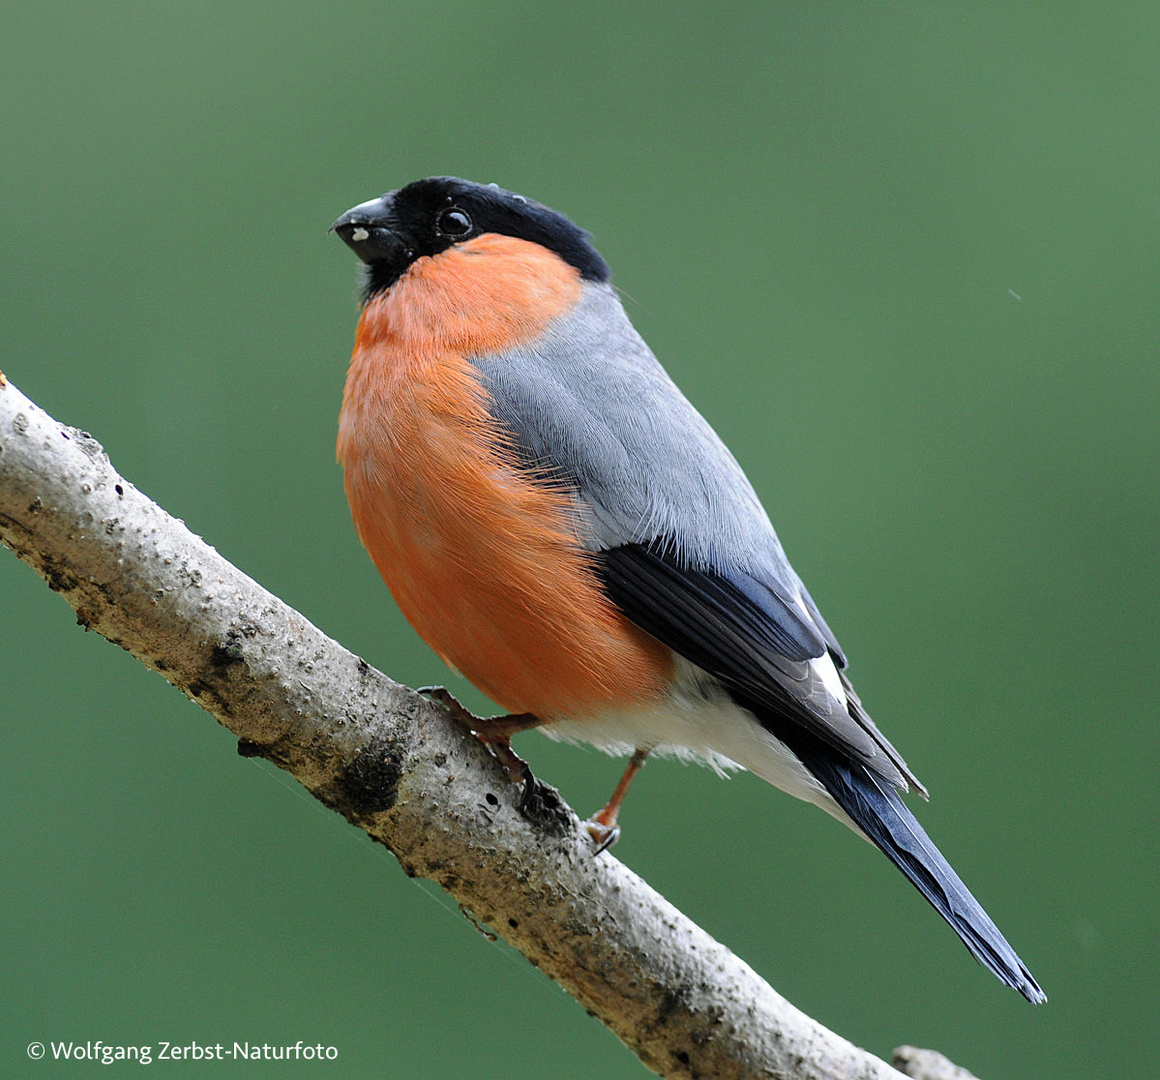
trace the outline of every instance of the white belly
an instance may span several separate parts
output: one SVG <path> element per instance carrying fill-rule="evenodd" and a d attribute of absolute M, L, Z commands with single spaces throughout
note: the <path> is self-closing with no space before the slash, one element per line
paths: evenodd
<path fill-rule="evenodd" d="M 611 712 L 575 720 L 559 719 L 540 729 L 549 737 L 592 745 L 611 755 L 627 755 L 639 748 L 661 755 L 707 764 L 721 775 L 743 768 L 795 797 L 817 805 L 862 835 L 825 789 L 788 748 L 760 725 L 752 713 L 736 704 L 708 674 L 677 656 L 677 677 L 667 697 L 650 709 Z"/>

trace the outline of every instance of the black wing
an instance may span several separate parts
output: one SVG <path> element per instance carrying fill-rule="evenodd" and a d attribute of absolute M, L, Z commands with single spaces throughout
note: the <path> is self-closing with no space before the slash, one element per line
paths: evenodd
<path fill-rule="evenodd" d="M 687 659 L 712 674 L 780 740 L 792 746 L 794 732 L 801 729 L 904 790 L 910 783 L 922 790 L 903 760 L 866 714 L 843 673 L 841 677 L 848 702 L 845 708 L 830 695 L 809 661 L 829 652 L 840 672 L 845 662 L 830 634 L 754 577 L 734 571 L 728 574 L 708 568 L 689 566 L 660 544 L 630 544 L 598 553 L 597 564 L 607 594 L 630 620 Z"/>

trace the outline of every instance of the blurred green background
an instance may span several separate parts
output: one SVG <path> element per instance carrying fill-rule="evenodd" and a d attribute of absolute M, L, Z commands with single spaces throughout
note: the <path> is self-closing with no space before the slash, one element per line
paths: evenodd
<path fill-rule="evenodd" d="M 630 799 L 619 856 L 818 1020 L 883 1056 L 902 1041 L 938 1048 L 983 1077 L 1154 1076 L 1158 874 L 1155 694 L 1160 194 L 1160 8 L 1154 4 L 506 3 L 44 2 L 5 6 L 0 25 L 3 371 L 58 419 L 93 432 L 126 476 L 245 570 L 369 662 L 410 685 L 442 681 L 482 706 L 409 631 L 355 540 L 334 461 L 335 422 L 356 314 L 354 257 L 325 229 L 348 206 L 432 172 L 497 182 L 562 209 L 594 234 L 641 332 L 749 470 L 794 561 L 848 651 L 863 700 L 933 793 L 921 819 L 1035 972 L 1052 1000 L 1035 1010 L 990 978 L 887 862 L 824 815 L 751 779 L 652 763 Z M 0 1076 L 100 1073 L 25 1057 L 30 1040 L 324 1042 L 340 1049 L 337 1066 L 213 1066 L 222 1075 L 641 1077 L 646 1071 L 598 1023 L 503 944 L 489 944 L 434 887 L 406 879 L 391 858 L 264 763 L 237 757 L 231 735 L 126 654 L 78 628 L 65 604 L 8 553 L 0 553 L 0 793 L 6 882 L 0 903 L 4 990 Z M 584 814 L 608 796 L 622 763 L 526 734 L 518 748 Z"/>

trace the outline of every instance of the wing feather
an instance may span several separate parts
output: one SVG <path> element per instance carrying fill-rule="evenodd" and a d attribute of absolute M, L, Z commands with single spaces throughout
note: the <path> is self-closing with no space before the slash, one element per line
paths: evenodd
<path fill-rule="evenodd" d="M 787 742 L 787 730 L 798 726 L 903 790 L 915 780 L 899 754 L 875 726 L 851 690 L 843 702 L 833 697 L 809 661 L 829 653 L 818 628 L 806 622 L 799 610 L 765 589 L 765 603 L 756 603 L 757 583 L 750 579 L 741 584 L 718 571 L 684 566 L 658 546 L 625 545 L 599 553 L 597 565 L 607 593 L 630 620 L 702 669 L 717 677 L 777 737 Z"/>

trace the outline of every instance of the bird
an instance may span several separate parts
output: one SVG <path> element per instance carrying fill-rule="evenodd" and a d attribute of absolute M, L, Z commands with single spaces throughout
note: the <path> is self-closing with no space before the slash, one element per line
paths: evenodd
<path fill-rule="evenodd" d="M 701 761 L 721 770 L 741 768 L 832 815 L 881 850 L 949 924 L 978 961 L 1033 1004 L 1047 1000 L 1036 980 L 928 836 L 900 796 L 925 790 L 864 708 L 850 681 L 845 654 L 786 555 L 754 488 L 720 437 L 677 387 L 631 323 L 591 237 L 562 213 L 497 185 L 433 175 L 348 209 L 330 228 L 361 260 L 361 307 L 339 420 L 338 456 L 356 532 L 409 623 L 443 660 L 509 713 L 473 725 L 513 778 L 532 783 L 531 771 L 510 747 L 510 736 L 529 727 L 631 758 L 610 803 L 587 823 L 598 849 L 615 840 L 624 793 L 650 753 Z"/>

